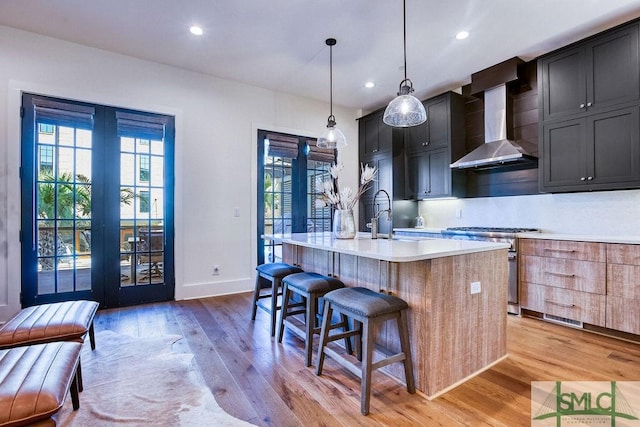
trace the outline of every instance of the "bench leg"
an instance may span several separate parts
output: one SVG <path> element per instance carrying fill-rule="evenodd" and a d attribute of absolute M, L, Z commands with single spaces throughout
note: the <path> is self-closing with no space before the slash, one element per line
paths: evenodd
<path fill-rule="evenodd" d="M 78 360 L 78 366 L 74 375 L 71 383 L 70 392 L 72 400 L 72 405 L 74 411 L 79 409 L 79 382 L 78 375 L 80 363 Z"/>
<path fill-rule="evenodd" d="M 77 388 L 79 392 L 82 392 L 83 390 L 83 381 L 82 376 L 81 361 L 79 357 L 76 373 L 76 375 L 78 382 L 78 386 Z"/>
<path fill-rule="evenodd" d="M 95 338 L 94 326 L 93 321 L 92 321 L 89 328 L 89 334 L 91 349 L 94 350 L 95 350 L 96 347 Z"/>

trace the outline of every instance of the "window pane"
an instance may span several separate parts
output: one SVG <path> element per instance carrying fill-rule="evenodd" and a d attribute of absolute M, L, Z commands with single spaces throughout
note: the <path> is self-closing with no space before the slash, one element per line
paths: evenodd
<path fill-rule="evenodd" d="M 139 181 L 142 182 L 149 182 L 150 174 L 150 159 L 148 155 L 139 155 Z"/>
<path fill-rule="evenodd" d="M 144 190 L 146 191 L 141 190 L 140 192 L 139 190 L 139 212 L 142 213 L 149 213 L 150 211 L 150 199 L 149 201 L 150 196 L 149 191 Z"/>
<path fill-rule="evenodd" d="M 151 185 L 154 186 L 159 187 L 163 186 L 164 180 L 164 158 L 159 156 L 151 156 Z"/>
<path fill-rule="evenodd" d="M 58 129 L 59 136 L 58 137 L 58 144 L 60 145 L 73 147 L 75 144 L 75 132 L 74 128 L 59 126 Z"/>
<path fill-rule="evenodd" d="M 135 156 L 132 154 L 125 154 L 121 154 L 120 176 L 121 184 L 126 185 L 132 185 L 136 182 L 134 180 L 135 172 Z"/>

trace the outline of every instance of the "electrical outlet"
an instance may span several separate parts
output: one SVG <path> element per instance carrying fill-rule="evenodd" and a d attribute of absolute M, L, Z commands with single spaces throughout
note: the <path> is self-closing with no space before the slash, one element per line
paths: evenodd
<path fill-rule="evenodd" d="M 220 266 L 218 265 L 213 265 L 212 271 L 212 275 L 219 275 L 220 273 Z"/>
<path fill-rule="evenodd" d="M 477 294 L 481 292 L 481 282 L 477 281 L 479 282 L 471 282 L 470 287 L 470 294 Z"/>
<path fill-rule="evenodd" d="M 237 217 L 236 218 L 240 217 L 240 208 L 238 207 L 234 207 L 233 210 L 233 217 Z"/>

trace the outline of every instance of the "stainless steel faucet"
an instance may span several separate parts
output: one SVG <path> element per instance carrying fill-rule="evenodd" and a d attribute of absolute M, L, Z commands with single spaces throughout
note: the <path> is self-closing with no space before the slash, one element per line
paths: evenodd
<path fill-rule="evenodd" d="M 387 218 L 390 222 L 392 218 L 391 202 L 389 194 L 382 188 L 375 193 L 374 198 L 374 203 L 380 193 L 385 193 L 387 200 L 387 209 L 379 210 L 371 220 L 371 223 L 367 223 L 367 227 L 371 228 L 371 239 L 378 239 L 378 221 L 381 215 L 386 212 L 387 214 Z M 392 239 L 393 235 L 393 230 L 391 229 L 388 234 L 388 239 Z"/>

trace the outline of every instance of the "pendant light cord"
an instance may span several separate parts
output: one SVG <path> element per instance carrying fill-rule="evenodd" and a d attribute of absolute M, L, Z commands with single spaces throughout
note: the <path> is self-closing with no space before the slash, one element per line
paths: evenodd
<path fill-rule="evenodd" d="M 333 89 L 332 76 L 332 49 L 333 45 L 331 44 L 329 45 L 330 49 L 330 115 L 333 116 L 332 105 L 333 105 L 332 96 Z"/>
<path fill-rule="evenodd" d="M 406 56 L 407 58 L 406 49 L 406 0 L 403 0 L 403 32 L 404 54 L 404 74 L 405 82 L 407 79 L 407 61 Z"/>

